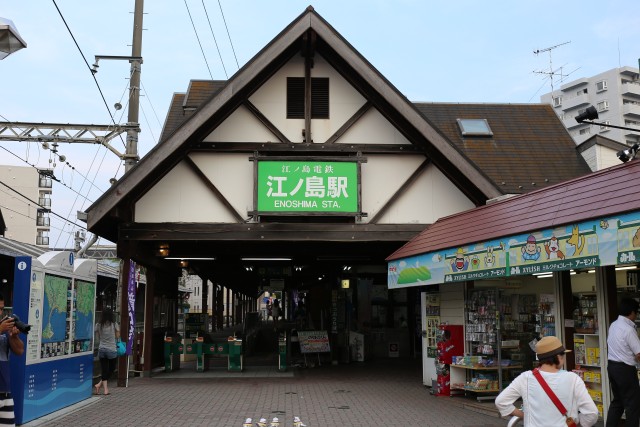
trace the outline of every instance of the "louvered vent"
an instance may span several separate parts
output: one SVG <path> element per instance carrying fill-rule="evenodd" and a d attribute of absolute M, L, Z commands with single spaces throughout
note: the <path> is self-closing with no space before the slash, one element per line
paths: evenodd
<path fill-rule="evenodd" d="M 311 119 L 329 119 L 329 78 L 311 78 Z M 304 119 L 304 77 L 289 77 L 287 80 L 287 119 Z"/>

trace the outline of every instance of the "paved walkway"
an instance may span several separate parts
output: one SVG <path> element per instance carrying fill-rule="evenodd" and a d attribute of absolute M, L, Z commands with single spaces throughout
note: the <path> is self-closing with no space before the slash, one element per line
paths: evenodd
<path fill-rule="evenodd" d="M 339 365 L 323 365 L 315 368 L 297 369 L 282 374 L 270 367 L 247 367 L 244 377 L 229 374 L 223 369 L 217 368 L 198 375 L 188 366 L 174 373 L 158 373 L 150 378 L 131 378 L 127 388 L 110 387 L 111 394 L 107 396 L 95 396 L 75 406 L 23 425 L 27 427 L 44 426 L 50 427 L 87 426 L 201 426 L 240 427 L 248 416 L 256 422 L 261 416 L 270 420 L 276 416 L 281 420 L 281 427 L 292 427 L 293 416 L 299 416 L 308 427 L 343 426 L 356 427 L 389 426 L 400 427 L 409 426 L 432 427 L 505 427 L 508 421 L 499 419 L 491 404 L 486 405 L 489 415 L 464 409 L 461 405 L 472 400 L 464 397 L 434 397 L 421 383 L 421 366 L 418 360 L 390 360 Z"/>

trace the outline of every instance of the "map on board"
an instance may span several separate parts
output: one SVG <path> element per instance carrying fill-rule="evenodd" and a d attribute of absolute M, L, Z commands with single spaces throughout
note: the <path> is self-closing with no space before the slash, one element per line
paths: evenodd
<path fill-rule="evenodd" d="M 42 342 L 44 343 L 65 341 L 67 337 L 67 321 L 69 308 L 68 305 L 68 295 L 71 291 L 71 280 L 68 278 L 59 277 L 46 274 L 44 285 L 43 321 Z"/>
<path fill-rule="evenodd" d="M 94 303 L 95 301 L 95 284 L 88 282 L 76 280 L 76 306 L 74 332 L 74 340 L 89 340 L 93 338 Z"/>

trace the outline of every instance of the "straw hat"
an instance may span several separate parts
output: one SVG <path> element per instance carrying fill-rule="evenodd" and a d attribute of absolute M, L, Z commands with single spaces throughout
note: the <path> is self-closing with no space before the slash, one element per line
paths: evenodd
<path fill-rule="evenodd" d="M 550 357 L 559 354 L 566 353 L 572 350 L 566 350 L 559 339 L 554 336 L 546 336 L 539 340 L 535 347 L 538 359 L 542 359 Z"/>

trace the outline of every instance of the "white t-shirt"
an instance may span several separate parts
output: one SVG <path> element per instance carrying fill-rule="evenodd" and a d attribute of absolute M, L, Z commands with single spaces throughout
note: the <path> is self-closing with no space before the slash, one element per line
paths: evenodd
<path fill-rule="evenodd" d="M 566 420 L 533 375 L 532 371 L 526 371 L 515 378 L 510 385 L 503 390 L 495 400 L 495 404 L 502 417 L 507 416 L 512 413 L 515 408 L 514 403 L 520 396 L 523 400 L 524 422 L 524 427 L 566 427 Z M 575 373 L 562 370 L 556 373 L 540 371 L 544 379 L 568 411 L 568 415 L 583 427 L 590 427 L 598 421 L 598 409 L 589 394 L 583 380 Z"/>

